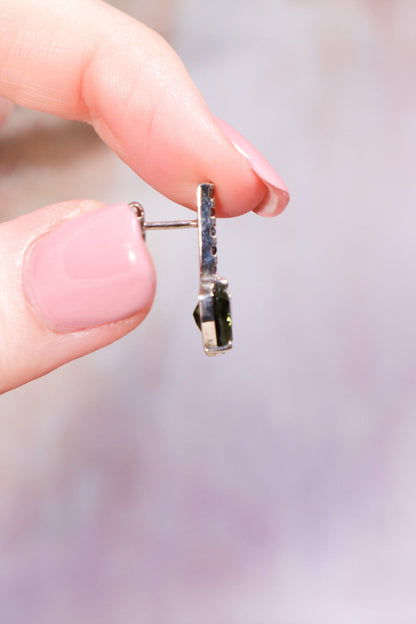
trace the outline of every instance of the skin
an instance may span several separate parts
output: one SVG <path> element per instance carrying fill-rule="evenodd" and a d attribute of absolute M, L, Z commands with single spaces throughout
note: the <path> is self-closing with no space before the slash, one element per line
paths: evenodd
<path fill-rule="evenodd" d="M 194 208 L 196 186 L 204 179 L 215 182 L 218 216 L 236 216 L 255 209 L 267 195 L 267 188 L 254 173 L 245 159 L 222 132 L 179 58 L 162 37 L 136 20 L 98 0 L 44 0 L 3 0 L 0 7 L 0 123 L 4 122 L 11 109 L 10 102 L 65 118 L 80 120 L 92 125 L 98 134 L 137 174 L 158 191 L 181 205 Z M 110 343 L 132 330 L 143 320 L 151 306 L 151 298 L 145 310 L 130 318 L 101 327 L 64 334 L 54 333 L 35 318 L 24 298 L 21 285 L 21 268 L 25 251 L 35 240 L 68 219 L 98 207 L 98 203 L 91 201 L 71 201 L 44 208 L 0 225 L 0 286 L 2 294 L 0 313 L 0 391 L 4 392 L 42 375 L 67 362 Z"/>

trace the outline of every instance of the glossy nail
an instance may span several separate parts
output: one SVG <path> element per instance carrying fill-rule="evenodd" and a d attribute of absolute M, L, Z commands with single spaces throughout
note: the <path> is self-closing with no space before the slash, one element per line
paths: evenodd
<path fill-rule="evenodd" d="M 289 192 L 283 181 L 278 174 L 264 157 L 250 142 L 231 126 L 223 120 L 216 118 L 217 122 L 221 129 L 235 147 L 247 160 L 256 175 L 263 181 L 269 191 L 262 203 L 254 210 L 258 215 L 269 217 L 277 215 L 284 210 L 289 201 Z"/>
<path fill-rule="evenodd" d="M 56 331 L 73 331 L 97 326 L 126 318 L 150 306 L 154 292 L 154 279 L 153 266 L 134 214 L 127 204 L 117 204 L 104 207 L 68 221 L 40 239 L 27 250 L 23 268 L 23 287 L 26 298 L 41 320 Z"/>

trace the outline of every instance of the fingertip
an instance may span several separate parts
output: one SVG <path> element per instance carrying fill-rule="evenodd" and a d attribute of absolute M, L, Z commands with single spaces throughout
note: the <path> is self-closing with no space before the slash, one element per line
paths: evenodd
<path fill-rule="evenodd" d="M 219 127 L 238 152 L 242 155 L 253 172 L 263 185 L 263 198 L 253 209 L 258 215 L 269 217 L 278 215 L 284 210 L 288 203 L 290 198 L 289 191 L 285 183 L 275 169 L 255 146 L 229 124 L 222 119 L 216 118 Z"/>

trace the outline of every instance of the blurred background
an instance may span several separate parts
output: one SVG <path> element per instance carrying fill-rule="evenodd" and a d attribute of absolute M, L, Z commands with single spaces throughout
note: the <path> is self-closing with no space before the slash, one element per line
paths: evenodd
<path fill-rule="evenodd" d="M 415 156 L 416 134 L 416 3 L 412 0 L 181 0 L 123 0 L 116 5 L 165 34 L 184 61 L 213 112 L 231 123 L 260 149 L 284 178 L 293 196 L 285 213 L 273 221 L 250 215 L 218 223 L 219 273 L 229 279 L 233 302 L 235 348 L 229 355 L 211 360 L 203 354 L 200 335 L 192 318 L 198 287 L 197 235 L 191 231 L 148 235 L 158 275 L 158 291 L 153 310 L 143 325 L 121 341 L 0 398 L 0 619 L 1 623 L 82 624 L 283 624 L 404 623 L 416 621 L 416 335 Z M 108 202 L 140 200 L 151 219 L 187 216 L 184 208 L 175 206 L 146 186 L 98 140 L 89 127 L 18 109 L 0 133 L 0 201 L 5 219 L 59 200 L 86 197 Z"/>

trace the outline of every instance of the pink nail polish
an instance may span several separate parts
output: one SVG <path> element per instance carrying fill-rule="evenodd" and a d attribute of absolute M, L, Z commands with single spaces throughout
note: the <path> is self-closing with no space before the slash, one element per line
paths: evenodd
<path fill-rule="evenodd" d="M 153 267 L 134 212 L 125 203 L 107 206 L 68 221 L 37 241 L 27 252 L 23 269 L 23 287 L 26 298 L 42 321 L 56 331 L 73 331 L 97 326 L 122 319 L 150 306 L 154 292 L 154 280 Z"/>
<path fill-rule="evenodd" d="M 268 189 L 268 193 L 266 197 L 260 205 L 254 210 L 257 214 L 268 217 L 276 215 L 283 211 L 289 201 L 289 192 L 285 184 L 277 173 L 263 156 L 253 145 L 231 126 L 223 120 L 216 118 L 216 120 L 221 129 L 233 144 L 238 151 L 247 159 L 254 172 L 265 184 Z"/>

